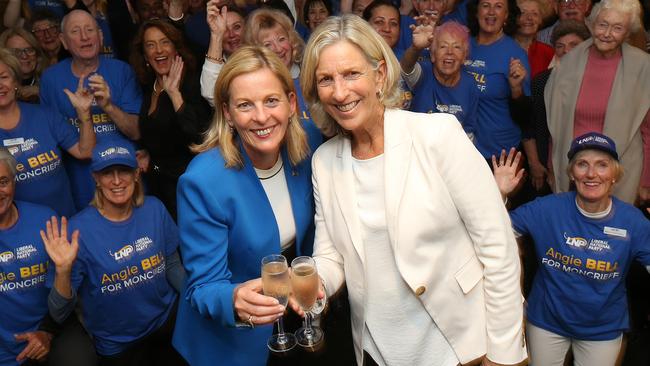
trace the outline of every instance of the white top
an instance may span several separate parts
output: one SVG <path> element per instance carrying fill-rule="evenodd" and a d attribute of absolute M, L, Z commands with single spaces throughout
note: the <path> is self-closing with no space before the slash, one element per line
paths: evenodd
<path fill-rule="evenodd" d="M 459 362 L 453 350 L 425 309 L 418 297 L 413 293 L 399 272 L 388 234 L 385 203 L 384 168 L 384 154 L 367 160 L 354 159 L 352 164 L 357 201 L 357 207 L 363 240 L 366 264 L 366 273 L 373 273 L 366 277 L 366 305 L 365 334 L 363 338 L 363 348 L 380 366 L 406 365 L 410 366 L 425 365 L 432 365 L 432 360 L 436 360 L 435 364 L 441 366 L 456 366 Z"/>
<path fill-rule="evenodd" d="M 280 238 L 281 249 L 284 250 L 290 247 L 294 243 L 296 235 L 296 228 L 287 184 L 284 172 L 283 161 L 279 156 L 277 161 L 273 167 L 267 170 L 263 170 L 255 168 L 256 173 L 262 185 L 271 205 L 278 227 Z"/>

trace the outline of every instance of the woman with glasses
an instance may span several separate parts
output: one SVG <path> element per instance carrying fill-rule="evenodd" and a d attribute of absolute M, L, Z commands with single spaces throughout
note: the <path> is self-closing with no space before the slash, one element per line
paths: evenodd
<path fill-rule="evenodd" d="M 550 170 L 556 193 L 570 190 L 571 180 L 562 173 L 567 167 L 566 154 L 573 138 L 589 132 L 603 133 L 614 140 L 621 154 L 620 161 L 625 171 L 625 178 L 614 187 L 613 195 L 626 202 L 642 204 L 650 200 L 650 111 L 650 59 L 647 54 L 627 44 L 626 40 L 629 35 L 641 28 L 640 14 L 641 10 L 639 2 L 635 0 L 604 0 L 595 5 L 587 21 L 593 37 L 577 46 L 563 58 L 561 63 L 554 68 L 545 90 L 545 97 L 549 131 L 552 139 Z"/>
<path fill-rule="evenodd" d="M 39 90 L 38 86 L 41 73 L 47 65 L 47 58 L 34 37 L 22 28 L 11 28 L 0 34 L 0 46 L 8 49 L 14 53 L 20 64 L 20 86 L 18 90 L 18 99 L 21 101 L 38 103 L 39 99 Z"/>

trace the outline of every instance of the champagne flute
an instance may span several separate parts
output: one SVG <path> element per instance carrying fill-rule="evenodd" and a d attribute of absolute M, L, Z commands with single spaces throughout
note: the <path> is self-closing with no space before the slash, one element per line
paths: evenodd
<path fill-rule="evenodd" d="M 295 334 L 298 344 L 304 347 L 312 348 L 320 343 L 324 337 L 323 331 L 318 327 L 312 326 L 311 318 L 312 316 L 311 311 L 313 310 L 316 303 L 320 282 L 315 262 L 311 257 L 305 256 L 295 257 L 291 264 L 292 270 L 291 281 L 294 297 L 301 308 L 305 313 L 305 326 L 297 330 Z"/>
<path fill-rule="evenodd" d="M 264 295 L 276 298 L 280 304 L 286 308 L 290 291 L 290 281 L 286 258 L 283 255 L 273 255 L 265 256 L 262 260 L 262 282 Z M 290 350 L 296 346 L 296 337 L 292 334 L 286 334 L 284 331 L 282 316 L 276 322 L 278 326 L 278 333 L 270 337 L 267 343 L 268 348 L 274 352 L 285 352 Z"/>

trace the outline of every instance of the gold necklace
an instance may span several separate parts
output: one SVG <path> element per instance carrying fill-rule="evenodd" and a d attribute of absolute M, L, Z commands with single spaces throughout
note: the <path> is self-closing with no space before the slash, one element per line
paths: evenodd
<path fill-rule="evenodd" d="M 153 92 L 156 94 L 158 94 L 163 90 L 159 91 L 156 89 L 157 79 L 157 77 L 154 81 L 153 88 Z"/>

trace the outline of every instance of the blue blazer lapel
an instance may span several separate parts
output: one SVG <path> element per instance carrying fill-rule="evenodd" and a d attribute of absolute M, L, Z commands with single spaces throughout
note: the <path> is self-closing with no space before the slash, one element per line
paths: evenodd
<path fill-rule="evenodd" d="M 292 166 L 288 157 L 287 151 L 284 147 L 281 152 L 284 165 L 284 172 L 290 197 L 296 228 L 296 255 L 311 255 L 313 251 L 313 238 L 314 230 L 313 221 L 314 211 L 313 194 L 311 180 L 311 167 L 309 159 L 300 163 L 296 166 Z"/>

